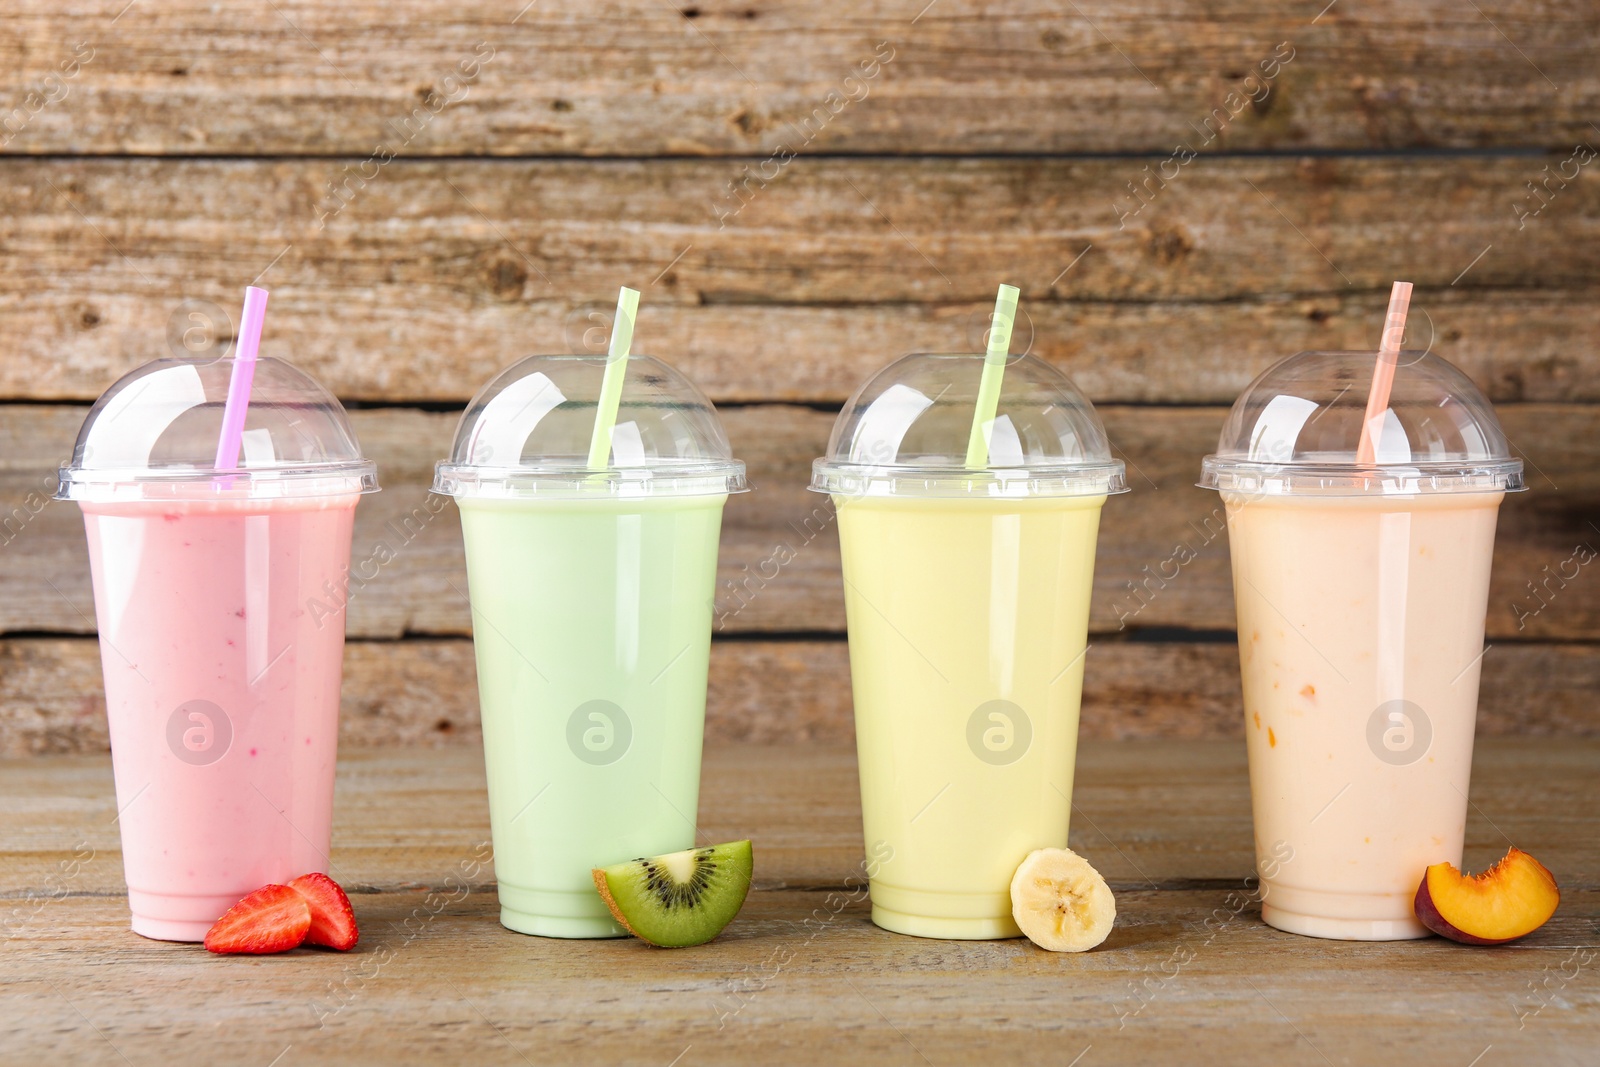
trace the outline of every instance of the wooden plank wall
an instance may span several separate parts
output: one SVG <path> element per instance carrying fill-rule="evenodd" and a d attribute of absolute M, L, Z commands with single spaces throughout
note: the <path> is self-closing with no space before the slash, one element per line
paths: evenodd
<path fill-rule="evenodd" d="M 973 348 L 998 280 L 1023 287 L 1019 343 L 1070 372 L 1100 407 L 1135 488 L 1105 510 L 1085 702 L 1085 734 L 1108 737 L 1216 737 L 1238 732 L 1231 592 L 1216 499 L 1191 485 L 1234 394 L 1274 359 L 1303 348 L 1373 346 L 1390 280 L 1414 280 L 1417 333 L 1490 393 L 1533 486 L 1501 510 L 1480 721 L 1488 733 L 1600 733 L 1600 577 L 1579 562 L 1600 547 L 1600 364 L 1594 330 L 1600 282 L 1598 11 L 1585 3 L 1295 3 L 699 0 L 275 3 L 229 9 L 200 0 L 18 1 L 0 16 L 0 422 L 0 753 L 104 748 L 92 604 L 77 513 L 43 497 L 93 397 L 126 369 L 176 349 L 204 353 L 229 340 L 240 288 L 254 279 L 274 294 L 264 350 L 315 372 L 346 400 L 387 489 L 361 506 L 356 557 L 386 541 L 398 554 L 350 605 L 344 736 L 351 743 L 449 743 L 477 736 L 468 609 L 454 508 L 428 509 L 425 488 L 461 405 L 487 376 L 521 354 L 591 348 L 619 282 L 645 290 L 637 346 L 680 365 L 713 395 L 758 489 L 728 506 L 708 729 L 720 738 L 846 738 L 851 731 L 836 539 L 825 502 L 801 489 L 840 403 L 866 374 L 903 351 Z M 1147 581 L 1183 544 L 1199 557 L 1156 587 Z M 783 543 L 796 558 L 770 580 L 759 565 Z"/>

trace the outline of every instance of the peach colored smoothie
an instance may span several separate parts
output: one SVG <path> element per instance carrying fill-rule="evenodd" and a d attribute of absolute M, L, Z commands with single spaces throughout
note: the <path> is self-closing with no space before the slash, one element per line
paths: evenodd
<path fill-rule="evenodd" d="M 93 574 L 125 873 L 135 932 L 160 940 L 199 941 L 225 909 L 261 885 L 328 868 L 344 625 L 341 604 L 357 494 L 293 499 L 82 502 Z"/>
<path fill-rule="evenodd" d="M 1501 492 L 1421 496 L 1249 497 L 1225 492 L 1232 556 L 1258 865 L 1278 859 L 1273 877 L 1264 877 L 1263 918 L 1273 926 L 1321 937 L 1380 940 L 1429 936 L 1412 912 L 1412 899 L 1428 864 L 1461 861 L 1492 550 Z"/>
<path fill-rule="evenodd" d="M 1220 491 L 1227 511 L 1263 921 L 1294 934 L 1346 940 L 1400 940 L 1429 935 L 1414 913 L 1414 897 L 1428 865 L 1461 862 L 1495 530 L 1503 496 L 1523 490 L 1522 461 L 1513 455 L 1490 402 L 1463 372 L 1431 352 L 1398 349 L 1409 285 L 1396 283 L 1382 351 L 1307 351 L 1290 356 L 1264 371 L 1239 395 L 1219 435 L 1217 451 L 1202 460 L 1200 485 Z"/>

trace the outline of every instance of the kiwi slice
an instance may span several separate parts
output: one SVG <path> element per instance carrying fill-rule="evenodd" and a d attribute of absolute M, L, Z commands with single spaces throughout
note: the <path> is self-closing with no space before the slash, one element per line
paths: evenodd
<path fill-rule="evenodd" d="M 659 947 L 686 947 L 702 944 L 716 937 L 740 910 L 748 892 L 753 870 L 752 843 L 747 840 L 631 861 L 593 870 L 593 877 L 600 894 L 618 922 L 637 937 Z"/>

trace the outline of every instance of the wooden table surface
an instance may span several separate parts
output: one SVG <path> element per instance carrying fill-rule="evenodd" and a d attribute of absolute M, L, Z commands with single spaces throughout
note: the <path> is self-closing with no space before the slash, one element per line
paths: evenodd
<path fill-rule="evenodd" d="M 1515 843 L 1545 861 L 1563 885 L 1563 905 L 1548 926 L 1513 946 L 1478 950 L 1446 942 L 1344 943 L 1301 938 L 1265 927 L 1247 893 L 1251 842 L 1244 751 L 1238 742 L 1103 742 L 1083 746 L 1071 843 L 1100 867 L 1118 896 L 1118 926 L 1103 947 L 1081 956 L 1044 953 L 1025 941 L 949 942 L 902 937 L 872 927 L 863 894 L 847 882 L 862 855 L 853 752 L 848 747 L 719 745 L 707 750 L 701 840 L 755 839 L 756 885 L 739 919 L 712 945 L 669 953 L 632 941 L 567 942 L 514 935 L 497 925 L 481 757 L 476 748 L 349 751 L 341 761 L 332 871 L 352 892 L 363 940 L 350 955 L 307 950 L 265 958 L 218 958 L 195 947 L 144 940 L 128 931 L 109 762 L 105 756 L 39 757 L 0 764 L 0 937 L 0 1063 L 188 1064 L 611 1063 L 688 1067 L 700 1063 L 1049 1064 L 1249 1063 L 1294 1064 L 1432 1063 L 1473 1067 L 1528 1063 L 1594 1064 L 1600 1044 L 1600 823 L 1594 800 L 1600 741 L 1488 739 L 1479 744 L 1465 858 L 1476 870 Z"/>

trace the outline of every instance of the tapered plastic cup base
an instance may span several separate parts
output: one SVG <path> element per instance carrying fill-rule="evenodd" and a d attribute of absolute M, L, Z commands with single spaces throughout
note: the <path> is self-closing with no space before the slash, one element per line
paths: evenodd
<path fill-rule="evenodd" d="M 142 936 L 156 940 L 182 942 L 203 942 L 209 930 L 222 915 L 252 890 L 246 888 L 235 892 L 199 895 L 156 893 L 130 889 L 129 896 L 132 930 Z"/>
<path fill-rule="evenodd" d="M 992 892 L 968 892 L 949 890 L 915 889 L 894 885 L 880 879 L 871 882 L 872 920 L 877 926 L 894 932 L 935 939 L 972 940 L 1008 939 L 1023 936 L 1012 917 L 1009 889 Z"/>
<path fill-rule="evenodd" d="M 515 932 L 552 938 L 585 939 L 626 937 L 628 932 L 617 924 L 596 890 L 568 891 L 519 887 L 502 881 L 498 887 L 502 925 Z"/>
<path fill-rule="evenodd" d="M 546 937 L 570 939 L 596 939 L 626 937 L 629 933 L 610 919 L 599 919 L 543 916 L 516 911 L 502 906 L 500 919 L 502 926 L 517 933 Z"/>
<path fill-rule="evenodd" d="M 964 940 L 994 940 L 1021 937 L 1021 931 L 1009 916 L 1002 918 L 951 918 L 907 914 L 874 905 L 871 914 L 873 924 L 892 932 L 933 939 Z"/>
<path fill-rule="evenodd" d="M 1262 920 L 1274 928 L 1299 935 L 1328 939 L 1355 941 L 1390 941 L 1418 939 L 1432 936 L 1432 932 L 1414 919 L 1365 919 L 1335 918 L 1298 913 L 1263 904 Z"/>
<path fill-rule="evenodd" d="M 131 921 L 131 927 L 134 932 L 149 939 L 174 942 L 199 943 L 204 941 L 207 934 L 216 921 L 188 921 L 155 919 L 134 915 Z"/>

